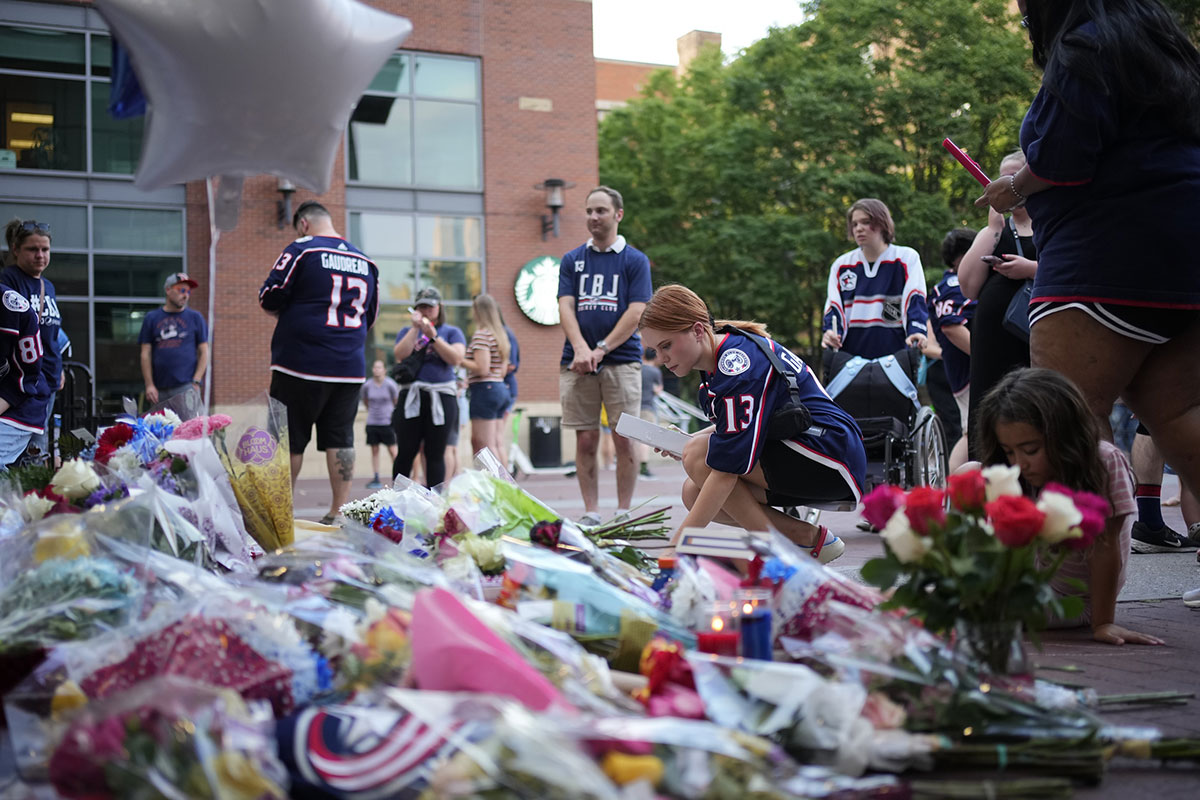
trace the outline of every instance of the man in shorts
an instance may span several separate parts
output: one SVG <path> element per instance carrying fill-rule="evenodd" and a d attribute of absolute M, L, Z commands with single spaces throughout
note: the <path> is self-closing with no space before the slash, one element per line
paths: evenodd
<path fill-rule="evenodd" d="M 566 338 L 560 369 L 560 397 L 563 409 L 563 426 L 576 433 L 576 471 L 586 512 L 579 521 L 590 525 L 599 524 L 597 461 L 602 404 L 614 428 L 622 413 L 639 414 L 642 383 L 641 375 L 642 347 L 636 326 L 652 292 L 649 260 L 642 252 L 628 245 L 617 229 L 623 215 L 623 199 L 617 190 L 601 185 L 588 194 L 585 206 L 590 240 L 564 255 L 561 263 L 558 296 L 561 324 Z M 613 433 L 617 459 L 616 472 L 619 515 L 629 510 L 637 480 L 638 465 L 632 441 Z"/>
<path fill-rule="evenodd" d="M 320 521 L 332 524 L 347 499 L 355 465 L 353 426 L 365 377 L 365 341 L 378 313 L 378 267 L 336 232 L 328 209 L 313 200 L 300 205 L 293 218 L 293 228 L 301 235 L 281 253 L 260 291 L 259 302 L 263 309 L 278 318 L 271 344 L 271 396 L 286 405 L 293 486 L 301 468 L 305 451 L 316 425 L 318 450 L 325 453 L 332 495 L 329 513 Z"/>

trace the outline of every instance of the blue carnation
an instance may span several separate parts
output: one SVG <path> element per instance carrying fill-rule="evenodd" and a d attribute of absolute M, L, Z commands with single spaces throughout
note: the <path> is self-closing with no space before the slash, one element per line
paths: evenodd
<path fill-rule="evenodd" d="M 404 528 L 404 521 L 394 511 L 390 506 L 385 506 L 376 511 L 369 520 L 371 527 L 387 527 L 397 531 L 402 531 Z"/>
<path fill-rule="evenodd" d="M 762 577 L 774 582 L 784 582 L 798 571 L 795 567 L 786 564 L 777 558 L 772 558 L 765 562 L 762 572 Z"/>

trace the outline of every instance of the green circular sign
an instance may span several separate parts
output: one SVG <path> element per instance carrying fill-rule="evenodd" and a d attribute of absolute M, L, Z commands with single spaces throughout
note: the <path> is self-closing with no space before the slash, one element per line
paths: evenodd
<path fill-rule="evenodd" d="M 528 318 L 536 323 L 549 326 L 558 325 L 560 321 L 557 293 L 559 278 L 559 261 L 550 256 L 540 256 L 526 263 L 517 274 L 514 289 L 515 297 L 518 307 Z"/>

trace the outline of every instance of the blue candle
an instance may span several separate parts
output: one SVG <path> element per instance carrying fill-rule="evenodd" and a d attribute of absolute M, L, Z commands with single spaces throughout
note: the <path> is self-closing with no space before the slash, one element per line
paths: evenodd
<path fill-rule="evenodd" d="M 741 652 L 742 657 L 765 660 L 772 660 L 772 614 L 769 608 L 760 606 L 754 608 L 750 613 L 741 615 L 740 620 Z"/>

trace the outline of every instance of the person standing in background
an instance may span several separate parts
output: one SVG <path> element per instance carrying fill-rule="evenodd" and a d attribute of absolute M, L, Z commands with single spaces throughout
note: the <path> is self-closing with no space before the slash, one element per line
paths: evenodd
<path fill-rule="evenodd" d="M 462 363 L 468 374 L 468 388 L 469 414 L 472 426 L 472 453 L 489 448 L 498 459 L 501 455 L 499 430 L 500 422 L 509 405 L 508 387 L 503 381 L 507 371 L 509 345 L 495 300 L 490 295 L 482 294 L 475 297 L 472 308 L 474 324 L 474 332 Z"/>
<path fill-rule="evenodd" d="M 139 337 L 141 369 L 145 385 L 146 403 L 152 406 L 201 384 L 207 370 L 209 346 L 205 321 L 200 313 L 188 307 L 191 291 L 199 285 L 185 273 L 179 272 L 168 276 L 164 283 L 166 301 L 163 307 L 148 312 L 144 318 Z"/>
<path fill-rule="evenodd" d="M 513 466 L 510 462 L 509 456 L 511 448 L 512 432 L 510 417 L 515 405 L 518 394 L 518 383 L 516 375 L 519 368 L 520 354 L 519 344 L 516 335 L 512 330 L 503 320 L 501 315 L 501 320 L 507 337 L 509 341 L 509 362 L 505 378 L 505 382 L 509 390 L 509 403 L 501 420 L 500 440 L 503 452 L 497 454 L 507 470 L 511 473 Z"/>
<path fill-rule="evenodd" d="M 386 375 L 386 365 L 381 359 L 373 362 L 371 378 L 364 382 L 361 392 L 362 402 L 367 411 L 366 428 L 366 443 L 371 449 L 371 455 L 373 478 L 366 488 L 371 489 L 382 488 L 379 469 L 380 449 L 381 445 L 386 447 L 389 455 L 389 465 L 394 462 L 397 452 L 397 440 L 391 424 L 392 415 L 399 397 L 399 388 L 395 381 Z"/>
<path fill-rule="evenodd" d="M 31 437 L 43 421 L 43 405 L 48 392 L 41 369 L 41 355 L 39 322 L 28 301 L 22 294 L 0 282 L 0 470 L 7 468 L 25 453 Z"/>
<path fill-rule="evenodd" d="M 642 389 L 640 415 L 642 419 L 651 422 L 657 423 L 657 414 L 654 404 L 655 399 L 663 390 L 663 377 L 661 367 L 656 363 L 657 353 L 653 348 L 646 348 L 643 352 L 642 375 Z M 638 443 L 640 467 L 639 473 L 642 477 L 653 478 L 648 466 L 649 447 L 644 444 Z"/>
<path fill-rule="evenodd" d="M 623 412 L 636 413 L 640 407 L 642 346 L 636 325 L 652 294 L 649 258 L 628 244 L 617 228 L 624 215 L 621 193 L 602 185 L 587 194 L 585 211 L 591 239 L 563 256 L 560 266 L 558 297 L 561 324 L 566 338 L 560 366 L 560 397 L 563 408 L 563 427 L 576 431 L 576 471 L 585 510 L 579 521 L 589 526 L 600 523 L 596 455 L 600 438 L 600 420 L 602 404 L 611 420 L 618 419 Z M 632 441 L 613 434 L 617 463 L 617 515 L 629 511 L 636 485 L 638 469 Z"/>
<path fill-rule="evenodd" d="M 335 230 L 330 213 L 322 204 L 308 200 L 300 205 L 291 221 L 299 237 L 280 254 L 259 293 L 260 307 L 278 318 L 271 342 L 271 397 L 286 405 L 293 488 L 301 469 L 306 448 L 316 426 L 318 451 L 324 451 L 332 493 L 330 509 L 320 522 L 331 525 L 347 500 L 355 462 L 353 427 L 365 374 L 365 339 L 378 314 L 378 267 Z"/>
<path fill-rule="evenodd" d="M 40 363 L 48 394 L 43 398 L 45 406 L 41 422 L 27 444 L 33 456 L 49 457 L 51 451 L 49 424 L 53 411 L 55 393 L 62 388 L 64 376 L 58 335 L 62 326 L 61 314 L 57 304 L 54 284 L 43 275 L 50 263 L 51 251 L 51 233 L 49 224 L 30 220 L 13 219 L 6 225 L 6 242 L 8 246 L 8 262 L 0 276 L 2 282 L 26 298 L 39 320 L 41 354 Z"/>
<path fill-rule="evenodd" d="M 976 233 L 966 228 L 949 231 L 942 244 L 942 258 L 947 270 L 929 297 L 930 322 L 959 418 L 959 436 L 948 440 L 952 449 L 949 458 L 949 468 L 952 472 L 966 462 L 969 432 L 967 428 L 970 391 L 971 334 L 968 327 L 974 314 L 974 302 L 965 298 L 959 285 L 957 269 L 965 254 L 972 246 Z"/>

